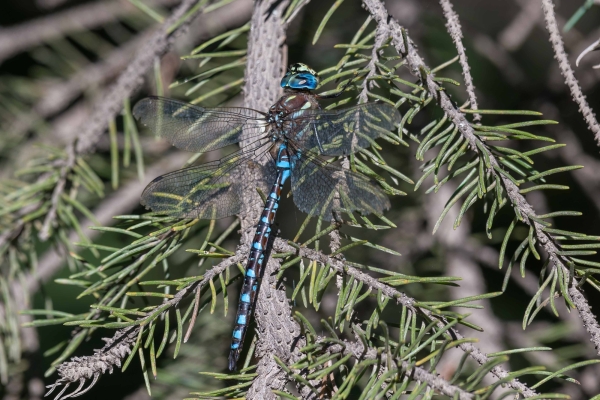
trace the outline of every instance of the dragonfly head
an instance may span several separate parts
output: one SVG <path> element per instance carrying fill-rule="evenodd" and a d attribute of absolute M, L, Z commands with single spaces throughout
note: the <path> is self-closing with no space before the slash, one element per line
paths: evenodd
<path fill-rule="evenodd" d="M 314 90 L 318 86 L 319 80 L 318 73 L 306 65 L 301 63 L 291 64 L 287 72 L 281 81 L 281 87 L 286 89 L 299 90 Z"/>

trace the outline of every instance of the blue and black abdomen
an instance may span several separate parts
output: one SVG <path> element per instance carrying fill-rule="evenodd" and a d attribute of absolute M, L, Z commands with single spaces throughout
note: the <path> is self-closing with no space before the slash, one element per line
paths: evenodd
<path fill-rule="evenodd" d="M 285 144 L 279 146 L 276 166 L 278 171 L 277 178 L 272 187 L 255 232 L 247 264 L 234 327 L 228 366 L 231 371 L 235 370 L 256 300 L 257 291 L 261 273 L 265 262 L 265 255 L 272 227 L 278 207 L 282 188 L 290 173 L 290 166 Z"/>

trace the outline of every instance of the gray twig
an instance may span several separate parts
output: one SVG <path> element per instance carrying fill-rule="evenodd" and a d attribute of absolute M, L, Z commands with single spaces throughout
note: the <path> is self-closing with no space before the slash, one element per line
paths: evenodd
<path fill-rule="evenodd" d="M 147 40 L 150 32 L 143 32 L 125 43 L 97 62 L 82 69 L 70 77 L 68 81 L 64 81 L 53 83 L 45 92 L 44 96 L 34 105 L 33 110 L 39 118 L 44 118 L 53 115 L 61 110 L 77 97 L 84 91 L 96 87 L 101 87 L 119 74 L 129 63 L 135 54 L 135 50 Z"/>
<path fill-rule="evenodd" d="M 136 179 L 124 185 L 109 197 L 94 210 L 95 217 L 102 226 L 109 226 L 115 222 L 114 216 L 127 213 L 139 203 L 139 195 L 152 176 L 159 175 L 162 171 L 175 169 L 183 164 L 188 157 L 184 154 L 178 153 L 165 158 L 147 170 L 148 181 L 141 182 Z M 11 287 L 11 298 L 15 304 L 8 308 L 16 314 L 30 306 L 30 294 L 38 291 L 41 285 L 49 281 L 64 265 L 64 255 L 59 254 L 58 250 L 49 250 L 40 260 L 35 273 L 27 273 Z M 32 316 L 27 314 L 20 314 L 18 319 L 21 325 L 33 320 Z M 30 328 L 22 327 L 21 332 L 22 337 L 27 338 L 35 331 Z M 97 236 L 102 232 L 95 230 L 89 230 L 86 234 L 90 239 Z M 78 236 L 77 232 L 73 230 L 68 237 L 69 242 L 77 241 Z M 6 315 L 6 305 L 0 302 L 0 315 Z M 86 220 L 81 223 L 82 228 L 92 225 L 92 221 Z M 31 346 L 24 340 L 24 349 L 32 351 Z"/>
<path fill-rule="evenodd" d="M 389 33 L 386 25 L 378 25 L 376 29 L 376 35 L 375 40 L 371 54 L 371 59 L 366 68 L 368 72 L 363 82 L 362 89 L 358 97 L 359 103 L 364 103 L 368 101 L 368 93 L 373 87 L 378 86 L 375 80 L 370 80 L 370 78 L 377 74 L 377 63 L 379 60 L 380 49 L 383 44 L 389 37 Z"/>
<path fill-rule="evenodd" d="M 471 109 L 476 110 L 478 109 L 477 99 L 475 93 L 475 89 L 470 71 L 470 67 L 464 46 L 462 42 L 463 35 L 458 16 L 454 10 L 450 0 L 440 0 L 444 15 L 447 21 L 446 27 L 454 43 L 458 53 L 460 66 L 461 65 L 467 93 L 469 97 L 470 105 Z M 480 122 L 482 118 L 480 114 L 476 113 L 472 115 L 474 122 Z"/>
<path fill-rule="evenodd" d="M 146 174 L 147 178 L 142 182 L 136 178 L 122 185 L 121 188 L 110 195 L 97 207 L 93 211 L 94 216 L 102 226 L 109 226 L 113 224 L 117 221 L 112 217 L 129 212 L 139 204 L 139 195 L 152 178 L 157 176 L 164 172 L 178 168 L 190 157 L 187 154 L 179 152 L 164 158 L 159 162 L 147 169 Z M 35 275 L 27 275 L 23 281 L 26 285 L 29 292 L 35 292 L 39 289 L 40 285 L 46 282 L 57 273 L 64 263 L 64 259 L 55 251 L 49 251 L 40 260 Z M 91 240 L 102 232 L 95 230 L 86 230 L 86 234 Z M 77 232 L 73 231 L 69 235 L 69 242 L 76 241 L 78 237 Z M 92 221 L 86 220 L 81 223 L 81 227 L 87 227 L 93 225 Z"/>
<path fill-rule="evenodd" d="M 550 41 L 561 72 L 570 91 L 573 98 L 590 129 L 594 134 L 598 146 L 600 146 L 600 127 L 593 111 L 587 102 L 581 88 L 569 63 L 567 54 L 565 50 L 563 40 L 560 34 L 554 11 L 554 6 L 552 0 L 542 0 L 542 6 L 547 29 L 550 35 Z M 600 350 L 597 344 L 598 351 Z"/>
<path fill-rule="evenodd" d="M 101 99 L 95 104 L 94 109 L 89 121 L 84 124 L 75 147 L 77 154 L 85 154 L 93 150 L 100 136 L 106 129 L 109 122 L 121 111 L 124 99 L 129 98 L 137 88 L 141 85 L 143 76 L 154 65 L 154 60 L 167 52 L 176 38 L 185 32 L 195 16 L 191 16 L 175 30 L 171 31 L 172 26 L 198 2 L 194 0 L 183 0 L 170 16 L 139 50 L 135 57 L 118 79 L 116 83 L 107 89 Z M 202 10 L 196 10 L 196 15 Z"/>
<path fill-rule="evenodd" d="M 403 293 L 398 291 L 392 287 L 385 284 L 365 273 L 355 268 L 346 265 L 342 260 L 328 256 L 319 251 L 303 247 L 298 251 L 298 255 L 311 260 L 316 261 L 324 265 L 329 265 L 341 273 L 349 275 L 373 288 L 381 291 L 385 296 L 396 299 L 399 303 L 408 308 L 415 313 L 417 311 L 414 305 L 415 300 Z M 296 249 L 285 241 L 277 237 L 274 244 L 274 250 L 284 253 L 297 251 Z"/>

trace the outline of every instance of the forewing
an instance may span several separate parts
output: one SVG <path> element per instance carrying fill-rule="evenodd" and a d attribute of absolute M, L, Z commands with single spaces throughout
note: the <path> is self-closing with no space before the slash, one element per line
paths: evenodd
<path fill-rule="evenodd" d="M 257 188 L 266 194 L 276 176 L 276 172 L 273 160 L 268 151 L 270 143 L 250 150 L 241 150 L 217 161 L 168 173 L 153 180 L 145 189 L 142 195 L 141 203 L 153 211 L 164 213 L 170 216 L 184 218 L 217 219 L 240 213 L 244 204 L 244 196 L 257 194 Z"/>
<path fill-rule="evenodd" d="M 384 211 L 390 207 L 389 200 L 378 184 L 373 180 L 364 175 L 329 164 L 315 155 L 304 151 L 300 154 L 297 152 L 292 156 L 294 160 L 291 173 L 291 186 L 295 204 L 302 211 L 314 216 L 319 216 L 329 221 L 335 212 L 352 212 L 356 211 L 362 214 L 371 214 L 382 215 Z"/>
<path fill-rule="evenodd" d="M 167 98 L 155 97 L 148 97 L 138 102 L 133 109 L 133 116 L 158 136 L 166 139 L 178 148 L 192 152 L 205 152 L 221 148 L 240 141 L 240 135 L 245 132 L 244 137 L 250 139 L 263 135 L 266 129 L 265 115 L 258 111 L 246 108 L 205 108 Z"/>
<path fill-rule="evenodd" d="M 401 117 L 397 109 L 388 103 L 375 103 L 371 102 L 348 108 L 330 111 L 316 110 L 299 110 L 291 114 L 286 120 L 286 128 L 287 136 L 296 142 L 299 147 L 325 156 L 333 156 L 348 155 L 360 149 L 370 147 L 374 140 L 394 130 L 396 125 L 401 122 Z"/>

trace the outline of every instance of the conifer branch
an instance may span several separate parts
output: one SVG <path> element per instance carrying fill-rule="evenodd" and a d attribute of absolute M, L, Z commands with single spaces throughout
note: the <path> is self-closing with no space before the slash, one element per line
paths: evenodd
<path fill-rule="evenodd" d="M 102 349 L 96 350 L 94 356 L 74 357 L 69 361 L 61 363 L 57 368 L 60 378 L 53 384 L 46 387 L 50 389 L 45 395 L 48 396 L 59 387 L 64 386 L 54 400 L 59 400 L 79 396 L 92 388 L 102 375 L 107 372 L 112 373 L 114 367 L 121 367 L 121 362 L 126 355 L 131 353 L 135 343 L 141 340 L 139 336 L 141 327 L 146 325 L 178 306 L 180 302 L 192 294 L 201 291 L 206 285 L 229 267 L 244 260 L 245 254 L 250 247 L 240 246 L 236 255 L 225 259 L 207 271 L 201 280 L 192 283 L 177 292 L 174 297 L 160 305 L 161 314 L 150 313 L 145 317 L 140 318 L 132 325 L 119 330 L 110 338 L 103 338 L 106 344 Z M 74 392 L 67 393 L 68 388 L 74 384 L 80 384 Z M 92 383 L 84 390 L 85 383 L 92 378 Z"/>
<path fill-rule="evenodd" d="M 61 364 L 56 368 L 60 377 L 54 384 L 46 386 L 50 389 L 44 396 L 49 396 L 58 388 L 63 387 L 54 400 L 59 400 L 82 395 L 92 389 L 102 375 L 107 372 L 112 374 L 114 367 L 120 368 L 122 364 L 122 360 L 131 352 L 140 330 L 139 326 L 127 328 L 117 331 L 112 338 L 102 338 L 106 343 L 102 349 L 96 350 L 94 356 L 74 357 L 69 361 Z M 78 383 L 78 387 L 72 392 L 66 393 L 70 386 Z M 85 384 L 91 379 L 91 381 L 88 386 L 84 388 Z"/>
<path fill-rule="evenodd" d="M 151 179 L 144 182 L 134 179 L 132 181 L 125 184 L 118 190 L 111 195 L 100 205 L 94 211 L 94 215 L 98 221 L 103 226 L 108 226 L 115 222 L 114 216 L 128 212 L 139 203 L 139 194 Z M 21 281 L 16 283 L 13 287 L 13 293 L 24 291 L 28 293 L 36 293 L 40 288 L 40 286 L 49 281 L 58 271 L 63 266 L 64 260 L 63 256 L 55 252 L 50 251 L 40 259 L 38 267 L 34 274 L 26 274 Z M 147 172 L 148 177 L 159 175 L 161 171 L 174 169 L 182 164 L 188 157 L 184 154 L 174 154 L 162 160 L 155 165 L 149 168 Z M 77 232 L 73 231 L 69 233 L 69 240 L 73 242 L 77 240 Z M 100 231 L 90 231 L 89 234 L 90 239 L 99 235 Z M 86 220 L 81 225 L 88 226 L 92 225 L 92 221 Z M 20 309 L 24 309 L 25 305 L 21 305 Z M 2 304 L 0 304 L 0 313 L 2 310 Z"/>
<path fill-rule="evenodd" d="M 542 0 L 542 6 L 547 29 L 549 33 L 549 39 L 552 45 L 553 50 L 561 72 L 570 91 L 574 101 L 578 106 L 589 128 L 593 133 L 598 146 L 600 146 L 600 126 L 591 107 L 590 107 L 570 65 L 568 58 L 555 16 L 553 0 Z M 600 354 L 600 341 L 595 343 Z"/>
<path fill-rule="evenodd" d="M 389 24 L 392 37 L 392 42 L 399 54 L 405 55 L 411 73 L 422 79 L 426 79 L 425 83 L 429 92 L 469 144 L 471 149 L 481 157 L 485 157 L 490 162 L 490 167 L 486 168 L 488 173 L 500 180 L 513 207 L 520 214 L 522 222 L 534 228 L 534 233 L 538 243 L 545 250 L 554 266 L 562 269 L 563 274 L 570 277 L 570 269 L 566 264 L 570 262 L 569 257 L 561 255 L 558 249 L 553 235 L 547 232 L 545 226 L 541 224 L 533 208 L 520 192 L 518 186 L 504 174 L 497 172 L 503 169 L 497 159 L 482 140 L 476 136 L 472 126 L 443 89 L 434 79 L 433 75 L 429 73 L 424 77 L 423 71 L 429 71 L 406 33 L 395 20 L 389 18 L 383 4 L 376 0 L 364 0 L 366 6 L 379 24 Z M 600 328 L 585 297 L 580 292 L 577 279 L 573 279 L 569 289 L 570 298 L 577 298 L 576 306 L 587 330 L 590 335 L 590 339 L 600 355 Z"/>
<path fill-rule="evenodd" d="M 164 55 L 173 44 L 176 38 L 186 32 L 190 24 L 198 14 L 202 11 L 204 7 L 195 10 L 195 14 L 190 16 L 173 30 L 172 29 L 179 19 L 183 17 L 193 6 L 197 4 L 197 0 L 183 0 L 180 4 L 138 52 L 136 56 L 120 76 L 115 84 L 108 88 L 100 100 L 95 104 L 93 113 L 90 117 L 90 121 L 85 123 L 77 142 L 75 148 L 77 154 L 86 154 L 93 150 L 100 136 L 107 128 L 109 121 L 113 119 L 122 108 L 123 100 L 130 97 L 139 86 L 145 73 L 153 67 L 155 58 Z"/>
<path fill-rule="evenodd" d="M 175 9 L 171 15 L 140 49 L 135 57 L 118 79 L 116 83 L 108 88 L 92 108 L 94 110 L 88 121 L 84 123 L 76 142 L 67 146 L 68 158 L 61 168 L 60 177 L 53 191 L 51 211 L 47 215 L 44 221 L 43 226 L 39 233 L 39 237 L 43 240 L 48 240 L 50 233 L 50 228 L 54 221 L 57 202 L 64 189 L 67 174 L 75 164 L 77 157 L 92 151 L 100 137 L 106 130 L 109 122 L 115 118 L 122 108 L 124 99 L 129 98 L 141 83 L 143 75 L 153 66 L 155 58 L 164 54 L 174 42 L 175 38 L 185 32 L 194 18 L 203 9 L 198 9 L 193 16 L 190 16 L 173 31 L 171 31 L 172 26 L 190 10 L 198 2 L 194 0 L 183 0 L 181 4 Z"/>
<path fill-rule="evenodd" d="M 276 399 L 273 390 L 283 390 L 289 379 L 285 372 L 275 361 L 275 356 L 286 363 L 294 363 L 302 356 L 298 349 L 304 346 L 304 341 L 300 337 L 300 325 L 291 318 L 292 310 L 288 301 L 285 288 L 277 281 L 275 276 L 280 264 L 280 259 L 270 259 L 266 266 L 262 283 L 259 292 L 254 317 L 256 321 L 258 337 L 256 354 L 260 359 L 256 371 L 257 375 L 248 391 L 246 398 L 250 400 L 267 399 Z"/>
<path fill-rule="evenodd" d="M 431 311 L 415 306 L 416 300 L 388 285 L 353 267 L 347 265 L 341 260 L 326 255 L 320 252 L 305 247 L 298 249 L 298 255 L 303 257 L 320 263 L 324 265 L 328 265 L 335 269 L 341 274 L 346 274 L 365 284 L 369 287 L 377 290 L 389 298 L 394 299 L 405 307 L 414 312 L 418 312 L 424 315 L 430 320 L 438 320 L 438 326 L 442 328 L 445 324 L 439 317 L 434 315 Z M 480 350 L 475 346 L 468 342 L 460 345 L 459 347 L 479 364 L 483 365 L 489 362 L 489 358 Z M 513 378 L 507 384 L 512 388 L 521 392 L 524 396 L 529 397 L 537 395 L 535 391 L 530 389 L 524 384 Z M 277 238 L 274 244 L 274 250 L 284 253 L 296 251 L 296 249 L 285 241 L 281 239 Z M 508 377 L 509 373 L 501 367 L 497 366 L 490 371 L 499 379 L 504 379 Z M 459 340 L 465 338 L 455 329 L 450 329 L 452 336 Z"/>
<path fill-rule="evenodd" d="M 415 300 L 403 293 L 398 291 L 392 287 L 380 282 L 376 279 L 361 271 L 344 263 L 341 259 L 331 257 L 321 252 L 305 247 L 301 247 L 297 252 L 299 256 L 325 265 L 329 265 L 342 274 L 347 274 L 364 283 L 374 289 L 379 290 L 386 296 L 397 300 L 401 304 L 416 313 L 417 309 L 414 304 Z M 274 244 L 273 249 L 280 253 L 296 252 L 296 248 L 292 246 L 286 241 L 280 238 L 276 238 Z"/>

